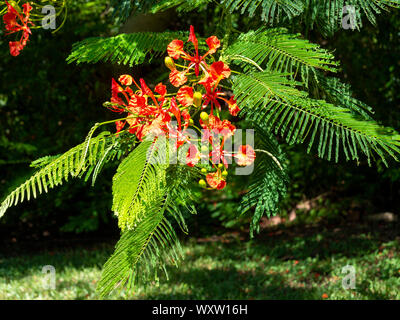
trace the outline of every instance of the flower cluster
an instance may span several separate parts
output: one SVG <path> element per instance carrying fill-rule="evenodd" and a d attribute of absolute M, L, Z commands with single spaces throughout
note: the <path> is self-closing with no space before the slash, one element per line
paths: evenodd
<path fill-rule="evenodd" d="M 22 5 L 22 13 L 19 13 L 12 5 L 5 1 L 7 6 L 7 13 L 3 16 L 3 20 L 5 24 L 6 30 L 9 31 L 6 35 L 22 31 L 21 37 L 19 41 L 9 41 L 10 54 L 14 56 L 19 56 L 20 52 L 26 45 L 30 35 L 31 31 L 29 26 L 34 24 L 29 20 L 30 16 L 30 11 L 32 10 L 32 6 L 28 2 Z"/>
<path fill-rule="evenodd" d="M 167 47 L 168 56 L 164 59 L 166 66 L 170 69 L 169 80 L 173 87 L 179 88 L 176 93 L 167 93 L 167 87 L 161 83 L 157 84 L 152 91 L 142 78 L 138 83 L 129 75 L 123 75 L 119 77 L 118 82 L 112 79 L 112 94 L 110 102 L 106 104 L 112 111 L 120 113 L 128 113 L 126 117 L 116 121 L 117 134 L 126 131 L 135 135 L 141 141 L 147 136 L 157 136 L 164 135 L 175 142 L 174 147 L 176 151 L 185 144 L 187 148 L 186 163 L 190 167 L 199 166 L 206 179 L 202 179 L 198 182 L 203 188 L 220 189 L 225 188 L 228 166 L 227 158 L 235 158 L 238 166 L 247 166 L 253 163 L 255 159 L 255 153 L 251 145 L 241 145 L 236 152 L 227 152 L 224 148 L 225 141 L 235 134 L 236 128 L 229 120 L 220 118 L 223 106 L 227 106 L 227 110 L 232 116 L 236 116 L 240 110 L 233 95 L 228 98 L 228 93 L 221 90 L 220 82 L 230 77 L 231 73 L 230 67 L 222 61 L 216 61 L 212 56 L 221 45 L 219 39 L 214 35 L 205 40 L 209 49 L 204 55 L 199 55 L 198 40 L 195 35 L 193 26 L 191 26 L 188 41 L 192 43 L 194 50 L 190 52 L 184 50 L 185 43 L 181 40 L 175 39 Z M 201 139 L 194 138 L 189 129 L 198 130 L 201 134 Z M 199 147 L 198 139 L 203 146 Z M 184 61 L 178 65 L 178 60 Z M 195 117 L 200 113 L 199 118 Z"/>

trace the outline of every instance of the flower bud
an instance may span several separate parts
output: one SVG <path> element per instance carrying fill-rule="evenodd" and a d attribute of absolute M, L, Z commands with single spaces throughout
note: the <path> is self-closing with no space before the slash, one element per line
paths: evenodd
<path fill-rule="evenodd" d="M 208 153 L 209 149 L 209 147 L 205 145 L 202 145 L 201 148 L 201 153 Z"/>
<path fill-rule="evenodd" d="M 202 121 L 206 124 L 208 124 L 209 120 L 209 115 L 205 112 L 204 111 L 200 113 L 200 117 Z"/>
<path fill-rule="evenodd" d="M 166 56 L 164 61 L 167 68 L 169 68 L 171 71 L 176 69 L 175 64 L 172 58 L 168 56 Z"/>
<path fill-rule="evenodd" d="M 219 169 L 221 169 L 225 166 L 221 163 L 219 163 L 218 166 Z"/>
<path fill-rule="evenodd" d="M 200 179 L 199 182 L 198 181 L 200 187 L 205 188 L 206 186 L 207 185 L 205 180 L 204 179 Z"/>
<path fill-rule="evenodd" d="M 193 125 L 194 123 L 193 119 L 191 117 L 189 120 L 189 125 Z"/>
<path fill-rule="evenodd" d="M 223 177 L 227 177 L 228 175 L 228 171 L 224 170 L 221 174 Z"/>
<path fill-rule="evenodd" d="M 198 91 L 193 94 L 193 103 L 196 107 L 200 107 L 202 103 L 202 94 Z"/>
<path fill-rule="evenodd" d="M 202 167 L 201 172 L 205 174 L 206 173 L 209 171 L 205 168 L 203 168 Z"/>

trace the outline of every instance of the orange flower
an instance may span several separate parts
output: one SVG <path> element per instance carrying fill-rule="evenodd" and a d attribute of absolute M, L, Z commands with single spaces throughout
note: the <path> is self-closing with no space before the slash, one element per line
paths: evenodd
<path fill-rule="evenodd" d="M 235 156 L 237 160 L 237 164 L 240 166 L 247 166 L 253 163 L 256 157 L 254 150 L 250 145 L 243 145 L 239 147 L 238 153 L 233 156 Z"/>
<path fill-rule="evenodd" d="M 209 50 L 207 54 L 211 54 L 215 53 L 220 46 L 220 40 L 215 36 L 210 36 L 206 41 L 207 45 L 208 45 L 210 50 Z"/>
<path fill-rule="evenodd" d="M 129 75 L 124 74 L 126 75 L 121 75 L 118 80 L 122 85 L 130 86 L 132 83 L 133 78 Z"/>
<path fill-rule="evenodd" d="M 185 71 L 181 72 L 178 71 L 178 70 L 174 70 L 170 73 L 169 77 L 171 84 L 175 86 L 175 87 L 179 87 L 183 85 L 187 81 L 187 77 L 185 75 Z"/>
<path fill-rule="evenodd" d="M 118 137 L 118 133 L 122 130 L 126 123 L 126 121 L 117 121 L 115 122 L 116 126 L 116 131 Z"/>
<path fill-rule="evenodd" d="M 188 86 L 184 86 L 180 88 L 177 93 L 177 99 L 179 102 L 181 104 L 186 107 L 193 104 L 193 88 Z"/>
<path fill-rule="evenodd" d="M 323 293 L 322 296 L 323 299 L 327 299 L 328 298 L 328 294 L 327 293 Z"/>
<path fill-rule="evenodd" d="M 166 86 L 161 83 L 157 84 L 154 90 L 154 91 L 160 95 L 160 97 L 158 97 L 158 101 L 161 103 L 161 107 L 164 104 L 165 96 L 167 92 L 166 87 Z"/>
<path fill-rule="evenodd" d="M 182 40 L 174 39 L 176 40 L 171 41 L 167 47 L 167 51 L 169 56 L 175 60 L 180 58 L 181 54 L 185 54 L 185 51 L 184 53 L 183 48 L 184 44 Z"/>
<path fill-rule="evenodd" d="M 169 56 L 173 59 L 177 59 L 181 58 L 185 60 L 189 61 L 189 65 L 184 72 L 184 74 L 194 67 L 196 77 L 199 76 L 199 72 L 201 68 L 205 73 L 208 68 L 208 64 L 204 61 L 207 55 L 215 53 L 220 46 L 220 42 L 216 36 L 209 37 L 206 41 L 209 47 L 209 49 L 203 56 L 199 55 L 198 40 L 194 32 L 194 28 L 191 24 L 189 35 L 188 42 L 192 42 L 195 50 L 195 54 L 193 56 L 184 51 L 183 48 L 184 44 L 182 40 L 175 39 L 169 43 L 167 47 L 167 51 Z M 182 81 L 176 81 L 177 73 L 176 66 L 170 62 L 172 61 L 167 61 L 167 66 L 171 69 L 170 82 L 175 86 L 179 86 L 186 82 L 181 79 Z"/>
<path fill-rule="evenodd" d="M 237 116 L 238 112 L 239 114 L 240 109 L 236 102 L 238 102 L 234 99 L 234 95 L 233 97 L 232 95 L 229 101 L 227 101 L 224 99 L 226 101 L 228 105 L 229 111 L 232 116 Z"/>
<path fill-rule="evenodd" d="M 201 157 L 201 155 L 198 149 L 194 144 L 190 144 L 187 154 L 186 159 L 186 164 L 191 167 L 193 167 L 200 161 Z"/>
<path fill-rule="evenodd" d="M 216 172 L 207 174 L 206 179 L 211 188 L 220 190 L 224 188 L 226 185 L 226 180 L 223 178 L 220 170 L 219 170 Z"/>
<path fill-rule="evenodd" d="M 231 72 L 230 68 L 222 61 L 217 61 L 213 63 L 212 63 L 209 69 L 209 72 L 212 77 L 214 80 L 218 80 L 222 79 L 227 78 L 230 76 Z"/>
<path fill-rule="evenodd" d="M 23 10 L 23 15 L 19 14 L 17 10 L 11 5 L 6 1 L 7 9 L 7 13 L 3 16 L 3 20 L 5 24 L 7 31 L 11 31 L 6 34 L 11 34 L 22 30 L 22 35 L 19 41 L 9 41 L 10 54 L 17 57 L 26 45 L 32 30 L 28 26 L 29 24 L 34 25 L 29 19 L 30 15 L 30 11 L 32 10 L 32 6 L 28 3 L 22 4 Z M 16 22 L 18 18 L 19 22 Z"/>

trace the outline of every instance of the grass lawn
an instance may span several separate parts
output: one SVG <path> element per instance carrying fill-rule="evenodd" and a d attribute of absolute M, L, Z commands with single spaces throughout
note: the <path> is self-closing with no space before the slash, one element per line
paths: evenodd
<path fill-rule="evenodd" d="M 391 225 L 368 227 L 358 225 L 329 227 L 317 225 L 306 228 L 296 226 L 264 230 L 256 239 L 250 240 L 243 239 L 239 233 L 231 233 L 224 236 L 199 239 L 193 239 L 184 244 L 186 258 L 179 268 L 169 267 L 169 281 L 161 277 L 159 286 L 136 287 L 135 292 L 114 292 L 109 299 L 400 299 L 400 253 L 397 227 Z M 113 250 L 113 244 L 100 244 L 93 247 L 76 247 L 72 249 L 39 252 L 28 254 L 0 254 L 0 299 L 99 299 L 94 290 L 101 274 L 101 267 Z M 342 288 L 342 268 L 347 265 L 353 265 L 356 271 L 356 289 L 346 289 Z M 42 272 L 43 265 L 53 265 L 56 270 L 56 289 L 43 289 L 43 280 L 46 276 Z"/>

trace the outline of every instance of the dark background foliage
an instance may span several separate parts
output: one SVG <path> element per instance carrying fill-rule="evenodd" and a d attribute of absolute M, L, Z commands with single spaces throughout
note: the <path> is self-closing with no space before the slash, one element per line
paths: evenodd
<path fill-rule="evenodd" d="M 95 65 L 68 65 L 65 61 L 74 43 L 90 36 L 111 35 L 118 32 L 118 26 L 107 12 L 107 5 L 101 1 L 91 2 L 81 0 L 69 5 L 69 15 L 63 28 L 53 35 L 49 30 L 34 29 L 30 42 L 19 57 L 9 56 L 8 47 L 9 37 L 4 36 L 4 27 L 0 33 L 0 194 L 2 198 L 33 172 L 28 163 L 42 156 L 61 153 L 82 141 L 93 124 L 99 120 L 111 119 L 114 115 L 103 108 L 102 103 L 109 99 L 111 77 L 127 72 L 149 79 L 160 71 L 161 62 L 132 69 L 99 63 Z M 350 219 L 362 219 L 366 214 L 390 211 L 396 213 L 399 206 L 400 168 L 395 162 L 388 170 L 381 162 L 371 168 L 365 163 L 330 163 L 305 152 L 302 146 L 286 147 L 290 177 L 289 195 L 282 205 L 282 216 L 286 215 L 300 203 L 310 199 L 318 199 L 317 205 L 326 209 L 317 212 L 333 220 Z M 342 67 L 342 79 L 352 85 L 355 97 L 372 106 L 376 112 L 375 118 L 385 124 L 400 130 L 400 42 L 399 38 L 400 22 L 400 12 L 379 15 L 377 28 L 366 22 L 360 31 L 340 30 L 331 38 L 325 38 L 315 30 L 307 31 L 309 38 L 334 52 Z M 111 179 L 113 171 L 111 167 L 104 171 L 94 188 L 78 179 L 40 197 L 36 200 L 11 208 L 0 222 L 1 241 L 44 240 L 51 238 L 78 238 L 93 239 L 118 235 L 117 225 L 111 211 Z M 219 232 L 221 227 L 247 229 L 249 219 L 245 216 L 237 220 L 237 204 L 243 187 L 242 178 L 235 178 L 224 193 L 204 194 L 206 201 L 199 206 L 199 215 L 190 218 L 191 233 L 197 235 Z M 186 30 L 191 23 L 200 35 L 223 34 L 223 26 L 218 25 L 218 17 L 215 13 L 216 9 L 211 6 L 206 11 L 177 14 L 173 9 L 157 16 L 147 16 L 144 20 L 153 22 L 141 28 L 156 30 Z M 312 208 L 297 212 L 305 219 L 313 220 L 317 218 Z M 126 32 L 138 31 L 137 27 L 129 27 L 129 20 L 122 30 Z M 291 30 L 305 33 L 305 29 L 300 25 L 294 25 Z M 242 18 L 240 24 L 258 23 L 248 18 Z"/>

